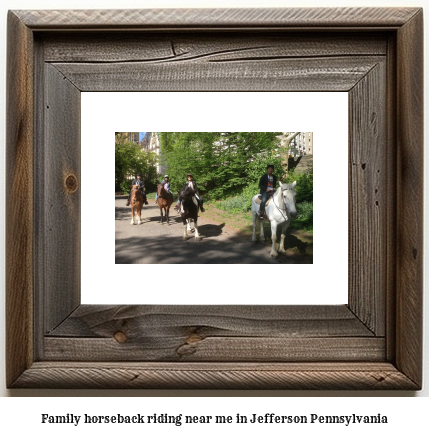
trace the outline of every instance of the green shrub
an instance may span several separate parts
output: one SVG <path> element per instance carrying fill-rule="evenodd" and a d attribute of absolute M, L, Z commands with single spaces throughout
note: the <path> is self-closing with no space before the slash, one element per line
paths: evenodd
<path fill-rule="evenodd" d="M 305 230 L 311 232 L 312 232 L 313 228 L 313 203 L 305 201 L 304 202 L 296 204 L 297 214 L 296 218 L 291 221 L 291 227 L 295 229 Z"/>
<path fill-rule="evenodd" d="M 246 211 L 250 210 L 250 205 L 249 207 L 248 201 L 245 196 L 241 195 L 240 196 L 232 197 L 218 203 L 217 206 L 219 209 L 227 211 L 233 211 L 246 212 Z"/>
<path fill-rule="evenodd" d="M 131 188 L 131 181 L 122 181 L 124 182 L 120 183 L 120 188 L 123 193 L 124 194 L 128 194 L 130 192 Z"/>
<path fill-rule="evenodd" d="M 297 182 L 296 187 L 297 196 L 296 197 L 296 203 L 313 202 L 313 167 L 311 166 L 304 172 L 295 174 L 295 171 L 290 171 L 286 180 L 287 183 Z"/>

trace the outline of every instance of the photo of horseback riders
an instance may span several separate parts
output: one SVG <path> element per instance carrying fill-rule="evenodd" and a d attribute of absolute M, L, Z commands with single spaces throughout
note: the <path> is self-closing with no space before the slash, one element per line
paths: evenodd
<path fill-rule="evenodd" d="M 313 132 L 115 132 L 115 264 L 136 263 L 251 263 L 311 264 L 313 260 Z"/>

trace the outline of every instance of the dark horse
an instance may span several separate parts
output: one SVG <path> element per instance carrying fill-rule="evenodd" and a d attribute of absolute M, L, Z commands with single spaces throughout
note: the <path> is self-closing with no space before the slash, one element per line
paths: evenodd
<path fill-rule="evenodd" d="M 194 220 L 195 240 L 200 241 L 201 238 L 198 232 L 198 227 L 197 223 L 198 217 L 199 205 L 197 200 L 195 197 L 195 193 L 193 189 L 188 186 L 180 191 L 179 198 L 182 202 L 183 207 L 183 211 L 181 214 L 183 225 L 184 232 L 183 235 L 183 240 L 188 240 L 187 229 L 187 220 Z"/>
<path fill-rule="evenodd" d="M 169 223 L 169 213 L 170 207 L 173 201 L 173 199 L 169 192 L 164 189 L 162 184 L 159 184 L 157 190 L 158 197 L 157 201 L 160 211 L 160 219 L 159 223 L 163 224 L 163 211 L 165 211 L 166 221 L 168 225 Z"/>

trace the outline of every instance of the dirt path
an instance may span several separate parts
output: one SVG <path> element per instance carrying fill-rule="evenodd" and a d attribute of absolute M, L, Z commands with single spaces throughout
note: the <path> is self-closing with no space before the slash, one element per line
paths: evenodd
<path fill-rule="evenodd" d="M 312 255 L 303 251 L 302 245 L 310 245 L 310 242 L 304 242 L 294 234 L 287 235 L 287 246 L 294 248 L 288 250 L 288 255 L 282 255 L 275 259 L 270 257 L 271 243 L 267 237 L 266 244 L 253 243 L 250 235 L 232 227 L 224 222 L 220 222 L 205 218 L 204 213 L 199 217 L 198 224 L 201 240 L 196 242 L 193 233 L 188 233 L 188 241 L 182 241 L 183 229 L 182 221 L 176 211 L 170 209 L 170 225 L 165 224 L 159 224 L 159 209 L 151 199 L 142 211 L 142 225 L 130 225 L 131 217 L 130 208 L 126 206 L 126 197 L 116 197 L 115 204 L 115 263 L 130 264 L 149 264 L 153 263 L 182 264 L 277 264 L 312 263 Z"/>

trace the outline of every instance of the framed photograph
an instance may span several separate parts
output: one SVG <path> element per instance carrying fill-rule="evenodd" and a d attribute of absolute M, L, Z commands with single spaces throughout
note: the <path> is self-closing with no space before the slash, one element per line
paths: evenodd
<path fill-rule="evenodd" d="M 81 101 L 81 264 L 92 266 L 81 270 L 81 304 L 187 304 L 208 305 L 253 304 L 260 305 L 325 304 L 346 304 L 348 300 L 347 286 L 348 256 L 348 96 L 346 92 L 200 92 L 92 93 L 84 92 Z M 251 200 L 260 190 L 258 182 L 266 170 L 266 163 L 274 164 L 276 178 L 283 182 L 297 181 L 295 202 L 298 213 L 292 221 L 284 243 L 285 253 L 271 253 L 271 224 L 265 221 L 265 243 L 260 240 L 260 223 L 257 219 L 253 238 Z M 154 157 L 146 149 L 155 149 L 160 142 L 171 147 L 162 151 L 162 164 L 169 168 L 155 171 L 149 166 L 133 169 L 129 175 L 142 172 L 148 199 L 141 212 L 141 224 L 130 225 L 130 207 L 126 206 L 130 183 L 136 176 L 129 177 L 124 193 L 120 188 L 124 180 L 123 171 L 129 161 L 122 158 L 132 152 L 141 154 L 138 166 Z M 207 209 L 198 218 L 198 235 L 202 242 L 195 243 L 195 233 L 188 231 L 185 237 L 181 216 L 173 209 L 188 172 L 192 172 Z M 170 209 L 169 224 L 160 225 L 160 212 L 155 200 L 156 183 L 168 174 L 174 199 Z M 102 212 L 94 211 L 94 171 L 102 173 L 105 180 L 108 174 L 117 174 L 114 209 L 112 189 L 96 189 L 97 203 L 106 205 Z M 332 215 L 325 210 L 326 198 L 322 192 L 327 183 L 326 170 L 335 167 L 335 176 L 329 183 L 334 187 L 335 233 L 323 230 L 332 227 Z M 264 278 L 269 271 L 262 265 L 281 266 L 275 272 L 287 276 L 284 286 L 267 286 Z M 284 135 L 274 130 L 286 123 L 303 132 L 289 133 L 295 148 L 288 149 L 280 143 Z M 337 274 L 330 278 L 329 288 L 320 293 L 318 284 L 332 264 L 334 258 Z M 138 133 L 128 133 L 135 126 L 142 126 L 142 120 L 156 132 L 145 132 L 144 141 L 138 141 Z M 192 265 L 192 280 L 204 286 L 191 286 L 183 279 L 184 265 Z M 317 148 L 317 143 L 328 144 L 332 154 Z M 113 149 L 113 133 L 107 127 L 124 131 L 116 134 Z M 138 274 L 143 274 L 142 284 L 134 282 Z M 245 159 L 240 151 L 250 143 Z M 308 144 L 308 152 L 304 157 L 300 148 Z M 228 169 L 238 160 L 238 167 L 233 173 Z M 288 178 L 284 164 L 286 158 L 289 165 Z M 181 152 L 186 153 L 186 159 L 175 157 Z M 115 220 L 105 219 L 115 211 Z M 212 157 L 209 161 L 200 157 L 208 154 Z M 159 276 L 165 277 L 160 288 Z M 301 156 L 287 158 L 288 153 Z M 315 211 L 306 215 L 307 207 Z M 243 289 L 254 289 L 244 295 Z M 256 286 L 260 272 L 262 281 Z M 234 187 L 230 182 L 231 177 L 235 178 Z M 313 247 L 313 235 L 318 244 Z M 234 145 L 225 149 L 226 142 Z M 314 134 L 305 131 L 314 128 Z M 327 100 L 331 109 L 326 110 Z M 114 252 L 115 264 L 111 263 Z"/>
<path fill-rule="evenodd" d="M 420 390 L 422 383 L 423 217 L 423 11 L 419 8 L 293 8 L 289 9 L 95 10 L 9 11 L 8 18 L 6 177 L 6 248 L 7 386 L 11 388 L 216 389 L 325 389 Z M 233 304 L 201 304 L 169 302 L 132 304 L 83 304 L 81 297 L 83 271 L 92 271 L 91 258 L 83 263 L 81 236 L 83 226 L 82 195 L 95 187 L 82 184 L 82 102 L 84 93 L 151 93 L 305 93 L 348 93 L 348 152 L 347 179 L 338 182 L 347 186 L 348 223 L 347 304 L 301 304 L 249 303 L 257 289 L 246 285 L 230 287 L 243 297 Z M 329 290 L 331 277 L 345 272 L 333 259 L 318 284 L 321 293 Z M 270 286 L 285 286 L 287 274 L 282 273 Z M 316 145 L 327 154 L 334 152 L 327 142 Z M 328 181 L 335 179 L 335 169 L 325 170 Z M 335 197 L 335 184 L 326 188 L 327 194 Z M 327 210 L 335 222 L 335 207 Z M 93 274 L 104 274 L 97 267 Z M 204 283 L 197 286 L 204 292 Z"/>

